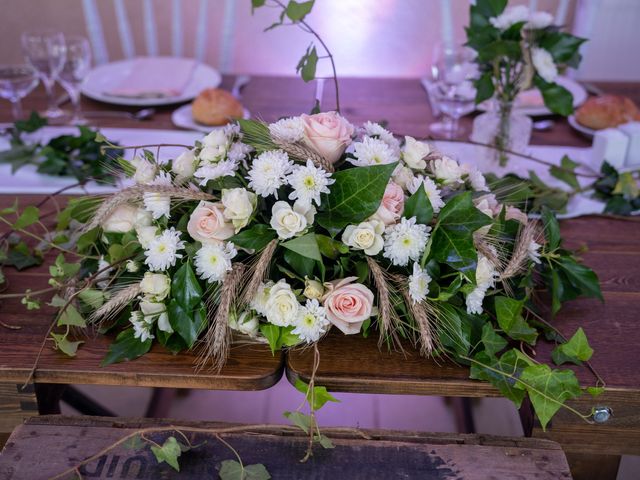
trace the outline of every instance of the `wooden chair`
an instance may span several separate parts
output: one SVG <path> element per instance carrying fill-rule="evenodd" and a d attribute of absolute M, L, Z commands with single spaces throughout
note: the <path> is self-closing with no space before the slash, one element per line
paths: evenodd
<path fill-rule="evenodd" d="M 0 457 L 0 476 L 11 471 L 9 478 L 48 479 L 76 466 L 82 478 L 194 479 L 217 478 L 222 460 L 236 460 L 234 451 L 238 452 L 245 466 L 262 463 L 274 479 L 316 478 L 325 479 L 418 478 L 422 479 L 475 480 L 491 478 L 553 480 L 571 478 L 566 459 L 559 445 L 547 440 L 479 435 L 419 433 L 415 432 L 327 429 L 323 430 L 336 447 L 332 449 L 316 448 L 314 456 L 305 463 L 301 463 L 309 438 L 296 428 L 285 426 L 240 427 L 238 431 L 217 434 L 219 430 L 232 425 L 206 422 L 180 422 L 165 420 L 51 416 L 32 418 L 14 430 Z M 196 447 L 179 456 L 180 472 L 176 472 L 166 463 L 159 464 L 150 449 L 151 442 L 162 445 L 169 436 L 175 436 L 182 444 L 188 441 L 171 427 L 179 430 Z M 136 438 L 107 451 L 85 465 L 79 466 L 79 462 L 97 454 L 128 435 Z M 140 431 L 166 426 L 166 431 Z"/>

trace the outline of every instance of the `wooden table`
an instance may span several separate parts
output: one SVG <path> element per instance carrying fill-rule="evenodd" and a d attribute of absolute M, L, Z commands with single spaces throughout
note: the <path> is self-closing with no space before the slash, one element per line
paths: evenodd
<path fill-rule="evenodd" d="M 563 233 L 570 247 L 585 245 L 589 248 L 583 259 L 600 274 L 606 303 L 593 300 L 580 300 L 567 305 L 554 323 L 569 335 L 580 325 L 584 328 L 596 352 L 592 362 L 609 385 L 608 391 L 596 400 L 585 399 L 575 404 L 583 411 L 600 404 L 611 407 L 615 415 L 605 424 L 589 425 L 563 413 L 557 416 L 544 436 L 558 440 L 570 454 L 569 461 L 584 461 L 578 454 L 588 455 L 590 473 L 595 472 L 593 464 L 600 465 L 609 476 L 616 470 L 620 454 L 640 454 L 640 380 L 635 353 L 640 342 L 640 323 L 636 321 L 640 306 L 640 247 L 636 239 L 640 237 L 640 223 L 591 216 L 562 222 Z M 407 357 L 378 351 L 374 339 L 331 335 L 320 344 L 321 358 L 318 382 L 331 390 L 457 396 L 490 396 L 498 394 L 490 385 L 469 380 L 467 369 L 447 363 L 436 364 L 409 352 Z M 78 360 L 68 360 L 47 349 L 36 375 L 36 381 L 171 386 L 191 386 L 207 388 L 245 388 L 254 381 L 254 388 L 266 387 L 277 378 L 280 359 L 257 351 L 232 357 L 222 376 L 192 377 L 190 356 L 169 357 L 157 349 L 142 360 L 102 369 L 96 367 L 106 345 L 106 339 L 91 339 L 80 351 Z M 433 120 L 424 91 L 417 79 L 345 79 L 340 81 L 343 112 L 353 123 L 386 120 L 390 129 L 400 135 L 429 136 L 428 126 Z M 253 115 L 268 121 L 310 110 L 313 99 L 313 84 L 305 84 L 296 78 L 257 77 L 244 90 L 243 102 Z M 11 383 L 14 406 L 18 400 L 14 385 L 24 380 L 34 353 L 22 353 L 40 343 L 48 318 L 39 314 L 26 316 L 16 305 L 7 310 L 9 322 L 21 322 L 27 327 L 19 333 L 0 330 L 0 372 L 0 380 Z M 556 118 L 556 126 L 550 131 L 533 133 L 532 143 L 588 147 L 591 142 L 573 130 L 564 120 Z M 113 120 L 95 122 L 99 126 L 173 128 L 170 117 L 173 107 L 162 107 L 151 121 Z M 290 379 L 310 376 L 310 357 L 308 352 L 293 352 L 287 356 L 287 373 Z M 640 104 L 640 89 L 637 84 L 599 84 L 605 91 L 627 95 Z M 26 109 L 44 107 L 44 94 L 39 89 L 23 102 Z M 25 272 L 16 277 L 16 285 L 30 285 L 37 273 Z M 107 105 L 83 98 L 83 107 L 88 110 L 110 109 Z M 333 104 L 333 93 L 328 83 L 323 102 L 327 109 Z M 587 384 L 592 380 L 587 371 L 578 368 L 579 379 Z M 2 104 L 0 121 L 10 121 L 8 105 Z M 233 78 L 225 77 L 223 86 L 230 88 Z M 15 346 L 8 336 L 25 339 Z M 539 354 L 548 355 L 548 347 L 539 346 Z M 465 117 L 461 123 L 469 128 L 471 120 Z M 543 436 L 538 429 L 532 427 L 533 434 Z"/>

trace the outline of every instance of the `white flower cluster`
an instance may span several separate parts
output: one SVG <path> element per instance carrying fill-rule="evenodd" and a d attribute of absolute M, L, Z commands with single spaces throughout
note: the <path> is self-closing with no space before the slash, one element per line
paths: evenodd
<path fill-rule="evenodd" d="M 418 261 L 424 250 L 432 227 L 416 223 L 416 218 L 414 217 L 408 219 L 403 217 L 398 224 L 387 227 L 384 236 L 384 247 L 383 256 L 391 261 L 392 264 L 399 266 L 406 266 L 410 260 Z"/>
<path fill-rule="evenodd" d="M 481 314 L 483 310 L 482 303 L 488 289 L 493 287 L 498 276 L 498 274 L 490 260 L 481 254 L 478 254 L 478 260 L 475 274 L 476 280 L 476 286 L 473 291 L 468 294 L 466 298 L 466 306 L 468 314 Z"/>

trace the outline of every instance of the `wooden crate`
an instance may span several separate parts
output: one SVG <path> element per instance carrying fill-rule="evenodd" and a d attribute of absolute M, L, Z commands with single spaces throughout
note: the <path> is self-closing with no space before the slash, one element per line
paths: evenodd
<path fill-rule="evenodd" d="M 339 479 L 412 478 L 445 480 L 462 479 L 571 479 L 565 456 L 558 444 L 547 440 L 476 435 L 419 433 L 391 431 L 350 431 L 338 429 L 327 429 L 323 432 L 333 440 L 335 449 L 317 448 L 313 457 L 305 463 L 299 462 L 306 449 L 307 438 L 290 427 L 274 427 L 264 426 L 219 435 L 239 453 L 245 465 L 263 463 L 274 479 Z M 180 456 L 181 473 L 176 472 L 165 463 L 158 464 L 148 445 L 118 446 L 79 469 L 83 479 L 190 479 L 217 478 L 221 461 L 235 459 L 234 453 L 212 433 L 194 432 L 189 428 L 227 428 L 229 424 L 202 422 L 176 422 L 147 419 L 119 419 L 95 417 L 42 416 L 30 418 L 13 432 L 0 457 L 0 480 L 34 480 L 54 477 L 126 436 L 141 429 L 164 427 L 168 430 L 145 433 L 145 437 L 161 444 L 171 435 L 180 436 L 170 430 L 172 425 L 180 428 L 193 444 L 202 444 Z M 79 478 L 71 474 L 66 478 Z"/>

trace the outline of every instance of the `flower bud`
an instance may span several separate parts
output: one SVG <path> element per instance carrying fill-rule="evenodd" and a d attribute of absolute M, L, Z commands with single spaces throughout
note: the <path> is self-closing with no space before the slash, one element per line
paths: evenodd
<path fill-rule="evenodd" d="M 305 278 L 305 288 L 303 294 L 306 298 L 313 299 L 320 299 L 324 294 L 324 288 L 321 282 L 316 280 L 312 280 L 306 277 Z"/>

